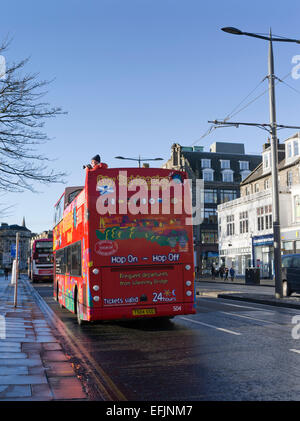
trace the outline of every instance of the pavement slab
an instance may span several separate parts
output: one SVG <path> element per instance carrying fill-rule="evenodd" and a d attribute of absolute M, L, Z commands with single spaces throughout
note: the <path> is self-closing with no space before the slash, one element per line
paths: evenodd
<path fill-rule="evenodd" d="M 14 305 L 14 286 L 0 276 L 0 314 L 1 318 L 0 329 L 0 401 L 38 401 L 61 400 L 88 400 L 87 396 L 80 381 L 77 377 L 74 370 L 65 353 L 62 345 L 56 337 L 56 330 L 48 324 L 46 317 L 37 303 L 31 287 L 26 277 L 21 277 L 18 282 L 18 300 L 16 309 Z"/>

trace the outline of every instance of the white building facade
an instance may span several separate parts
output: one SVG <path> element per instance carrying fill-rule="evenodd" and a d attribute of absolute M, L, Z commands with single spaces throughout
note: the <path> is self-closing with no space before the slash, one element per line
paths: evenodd
<path fill-rule="evenodd" d="M 218 207 L 219 243 L 219 254 L 221 262 L 229 268 L 234 267 L 237 276 L 244 276 L 246 268 L 251 267 L 259 267 L 261 277 L 270 278 L 273 274 L 273 238 L 272 215 L 272 201 L 271 190 L 268 189 L 261 192 L 254 193 L 220 205 Z M 287 227 L 291 225 L 292 218 L 291 205 L 291 193 L 285 189 L 280 189 L 280 219 L 282 227 Z"/>
<path fill-rule="evenodd" d="M 241 198 L 219 205 L 218 209 L 219 237 L 219 253 L 223 264 L 234 267 L 237 275 L 245 275 L 246 267 L 259 267 L 261 277 L 273 277 L 273 237 L 272 214 L 272 203 L 271 152 L 270 143 L 263 144 L 262 161 L 240 184 Z M 300 253 L 300 131 L 287 139 L 283 143 L 278 143 L 278 173 L 281 243 L 281 254 Z"/>

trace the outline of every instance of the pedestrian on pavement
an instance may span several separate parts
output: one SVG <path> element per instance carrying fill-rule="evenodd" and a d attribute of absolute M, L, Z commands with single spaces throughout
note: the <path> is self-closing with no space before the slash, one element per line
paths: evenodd
<path fill-rule="evenodd" d="M 235 271 L 233 267 L 230 268 L 230 273 L 231 281 L 233 282 L 234 281 Z"/>
<path fill-rule="evenodd" d="M 213 279 L 215 279 L 215 269 L 214 264 L 212 264 L 211 269 L 212 280 Z"/>
<path fill-rule="evenodd" d="M 229 279 L 228 278 L 228 275 L 229 271 L 228 267 L 225 267 L 225 280 Z"/>
<path fill-rule="evenodd" d="M 224 272 L 224 266 L 223 264 L 220 268 L 219 272 L 221 280 L 222 278 L 223 280 Z"/>
<path fill-rule="evenodd" d="M 9 268 L 5 267 L 4 272 L 5 276 L 5 280 L 8 280 L 9 270 Z"/>

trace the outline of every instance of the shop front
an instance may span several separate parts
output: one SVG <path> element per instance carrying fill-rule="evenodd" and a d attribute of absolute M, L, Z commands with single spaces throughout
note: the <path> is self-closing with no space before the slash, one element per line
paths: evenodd
<path fill-rule="evenodd" d="M 215 251 L 202 251 L 202 274 L 205 275 L 211 274 L 211 271 L 212 265 L 216 268 L 218 267 L 219 263 L 219 253 Z"/>
<path fill-rule="evenodd" d="M 281 246 L 282 250 L 282 254 L 287 254 L 300 253 L 300 229 L 294 229 L 292 230 L 283 230 L 281 233 L 281 237 L 282 241 Z"/>
<path fill-rule="evenodd" d="M 274 261 L 273 238 L 273 234 L 270 235 L 256 236 L 252 238 L 253 252 L 253 262 L 254 266 L 260 268 L 260 278 L 272 278 L 274 271 Z"/>
<path fill-rule="evenodd" d="M 231 247 L 226 249 L 220 250 L 220 265 L 222 264 L 230 269 L 232 266 L 235 270 L 235 276 L 244 276 L 246 268 L 250 267 L 252 265 L 251 260 L 252 262 L 251 253 L 251 247 L 243 245 L 237 248 Z"/>

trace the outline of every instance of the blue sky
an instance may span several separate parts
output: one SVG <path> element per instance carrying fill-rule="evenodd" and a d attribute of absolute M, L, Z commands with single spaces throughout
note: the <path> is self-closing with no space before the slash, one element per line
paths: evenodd
<path fill-rule="evenodd" d="M 300 39 L 299 23 L 300 1 L 281 2 L 253 0 L 247 3 L 233 0 L 209 2 L 197 0 L 67 0 L 44 2 L 34 0 L 20 1 L 12 0 L 1 4 L 0 38 L 12 37 L 13 41 L 5 57 L 7 61 L 15 61 L 30 56 L 26 71 L 40 73 L 40 79 L 54 80 L 49 87 L 47 99 L 52 106 L 61 106 L 68 114 L 46 122 L 45 131 L 52 140 L 38 150 L 53 159 L 51 168 L 65 171 L 69 174 L 66 179 L 67 185 L 81 185 L 84 181 L 83 163 L 88 163 L 97 152 L 113 168 L 123 163 L 113 158 L 118 155 L 149 158 L 156 157 L 169 158 L 171 144 L 177 142 L 185 146 L 195 143 L 209 128 L 208 120 L 226 117 L 262 80 L 268 73 L 267 62 L 268 46 L 266 41 L 226 34 L 219 29 L 225 26 L 234 26 L 248 32 L 267 33 L 271 27 L 274 34 Z M 64 190 L 64 185 L 43 186 L 38 184 L 34 186 L 40 193 L 7 194 L 0 199 L 7 204 L 14 204 L 11 216 L 0 218 L 0 222 L 20 223 L 25 215 L 27 227 L 36 232 L 52 228 L 54 204 Z M 266 132 L 256 128 L 219 128 L 195 144 L 207 147 L 216 141 L 244 142 L 247 153 L 260 153 L 267 136 Z M 300 103 L 300 81 L 289 76 L 284 80 L 299 93 L 280 83 L 276 88 L 277 120 L 279 124 L 300 125 L 299 113 Z M 274 48 L 276 75 L 281 78 L 290 73 L 293 67 L 292 57 L 300 54 L 300 44 L 275 43 Z M 267 93 L 234 117 L 233 121 L 269 123 L 268 97 Z M 266 79 L 246 103 L 267 89 Z M 285 130 L 278 133 L 281 142 L 296 130 Z"/>

